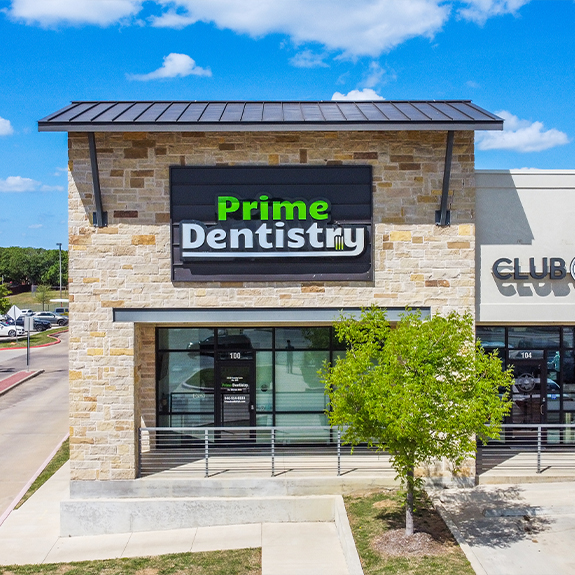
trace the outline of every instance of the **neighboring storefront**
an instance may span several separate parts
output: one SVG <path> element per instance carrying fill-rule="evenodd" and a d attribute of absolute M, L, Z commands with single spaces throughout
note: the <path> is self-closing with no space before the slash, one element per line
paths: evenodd
<path fill-rule="evenodd" d="M 428 314 L 475 310 L 475 208 L 474 129 L 502 129 L 502 120 L 470 102 L 76 102 L 38 122 L 40 131 L 69 131 L 70 348 L 71 475 L 77 481 L 132 479 L 138 474 L 138 427 L 210 425 L 325 425 L 326 398 L 318 380 L 317 369 L 343 351 L 331 328 L 341 312 L 353 314 L 374 303 L 387 308 L 392 322 L 408 306 Z"/>
<path fill-rule="evenodd" d="M 572 222 L 575 211 L 575 171 L 555 170 L 506 170 L 502 171 L 477 171 L 477 294 L 476 309 L 477 335 L 487 349 L 496 350 L 506 365 L 513 366 L 516 378 L 512 391 L 513 407 L 507 422 L 517 424 L 548 423 L 573 423 L 575 419 L 574 327 L 575 323 L 575 239 L 572 232 Z M 548 433 L 548 441 L 560 441 L 560 433 L 557 429 Z M 575 439 L 570 431 L 561 440 L 571 441 Z"/>

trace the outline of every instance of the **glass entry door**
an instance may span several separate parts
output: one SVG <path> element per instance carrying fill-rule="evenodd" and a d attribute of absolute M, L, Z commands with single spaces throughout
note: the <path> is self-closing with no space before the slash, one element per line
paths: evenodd
<path fill-rule="evenodd" d="M 250 427 L 255 426 L 255 391 L 254 362 L 249 360 L 243 361 L 218 361 L 217 374 L 217 420 L 216 427 Z"/>
<path fill-rule="evenodd" d="M 513 366 L 514 380 L 512 387 L 512 401 L 511 424 L 537 424 L 546 422 L 545 404 L 547 389 L 547 368 L 544 358 L 544 352 L 536 350 L 531 351 L 515 350 L 509 350 L 509 363 Z"/>

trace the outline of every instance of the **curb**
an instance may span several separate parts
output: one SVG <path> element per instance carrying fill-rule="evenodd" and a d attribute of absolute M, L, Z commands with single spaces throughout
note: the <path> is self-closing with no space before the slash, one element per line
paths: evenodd
<path fill-rule="evenodd" d="M 364 575 L 359 555 L 355 543 L 345 507 L 344 501 L 342 495 L 336 495 L 334 505 L 335 524 L 348 569 L 349 575 Z"/>
<path fill-rule="evenodd" d="M 68 432 L 60 441 L 56 447 L 38 469 L 35 473 L 18 494 L 9 506 L 0 517 L 0 527 L 23 497 L 37 478 L 47 466 L 54 457 L 62 445 L 69 436 Z"/>
<path fill-rule="evenodd" d="M 65 332 L 59 332 L 54 334 L 47 334 L 46 333 L 47 337 L 53 337 L 56 341 L 34 346 L 30 346 L 30 349 L 37 349 L 55 345 L 61 343 L 61 339 L 57 336 Z M 0 352 L 7 350 L 17 350 L 26 349 L 28 348 L 23 346 L 21 347 L 10 347 L 0 348 Z"/>
<path fill-rule="evenodd" d="M 466 542 L 458 528 L 452 520 L 449 514 L 439 499 L 436 493 L 427 492 L 432 500 L 435 508 L 456 540 L 461 549 L 464 553 L 476 575 L 488 575 L 486 570 L 485 570 L 470 546 Z"/>
<path fill-rule="evenodd" d="M 3 390 L 0 390 L 0 396 L 1 396 L 23 383 L 45 372 L 42 368 L 41 370 L 36 370 L 31 372 L 20 380 Z M 26 373 L 28 372 L 23 371 L 22 371 L 16 373 Z M 0 384 L 1 382 L 4 380 L 0 380 Z M 8 379 L 7 377 L 3 379 Z"/>

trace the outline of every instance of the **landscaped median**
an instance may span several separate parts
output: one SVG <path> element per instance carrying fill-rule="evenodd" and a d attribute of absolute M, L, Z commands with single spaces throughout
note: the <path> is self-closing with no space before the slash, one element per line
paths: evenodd
<path fill-rule="evenodd" d="M 68 326 L 64 327 L 58 327 L 42 332 L 35 333 L 30 336 L 30 348 L 45 347 L 59 343 L 58 335 L 68 331 Z M 27 345 L 26 336 L 17 338 L 5 338 L 0 341 L 0 351 L 3 349 L 26 349 Z"/>
<path fill-rule="evenodd" d="M 403 505 L 404 495 L 393 489 L 389 489 L 349 495 L 344 497 L 347 514 L 363 569 L 364 575 L 408 574 L 413 575 L 474 575 L 474 571 L 460 548 L 430 500 L 426 498 L 417 502 L 414 520 L 414 535 L 405 537 L 405 511 Z"/>

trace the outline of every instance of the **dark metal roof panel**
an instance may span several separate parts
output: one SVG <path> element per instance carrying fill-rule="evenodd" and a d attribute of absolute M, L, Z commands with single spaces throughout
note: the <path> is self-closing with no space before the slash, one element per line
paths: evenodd
<path fill-rule="evenodd" d="M 106 102 L 75 102 L 39 121 L 39 131 L 185 131 L 189 130 L 212 131 L 361 130 L 453 130 L 502 129 L 504 120 L 468 101 L 353 101 L 227 102 L 180 102 L 158 101 Z"/>
<path fill-rule="evenodd" d="M 132 122 L 136 121 L 139 116 L 144 112 L 151 107 L 152 103 L 147 102 L 145 103 L 135 103 L 119 116 L 115 118 L 114 122 Z"/>
<path fill-rule="evenodd" d="M 170 103 L 156 103 L 151 106 L 135 120 L 138 122 L 156 122 L 161 114 L 169 107 Z"/>
<path fill-rule="evenodd" d="M 413 106 L 432 120 L 437 121 L 449 121 L 453 119 L 450 116 L 446 115 L 430 104 L 424 103 L 420 103 Z"/>
<path fill-rule="evenodd" d="M 187 108 L 189 104 L 185 103 L 173 103 L 157 118 L 156 122 L 176 122 Z"/>
<path fill-rule="evenodd" d="M 111 103 L 100 103 L 88 109 L 84 112 L 77 115 L 70 121 L 75 122 L 89 122 L 94 120 L 101 114 L 107 110 L 115 104 Z"/>
<path fill-rule="evenodd" d="M 192 123 L 197 122 L 203 113 L 207 106 L 207 103 L 191 103 L 178 119 L 178 123 Z"/>
<path fill-rule="evenodd" d="M 222 116 L 224 111 L 227 104 L 225 103 L 220 103 L 212 102 L 214 103 L 209 103 L 198 121 L 203 122 L 219 122 Z"/>
<path fill-rule="evenodd" d="M 95 123 L 101 123 L 105 124 L 113 121 L 133 104 L 127 102 L 125 103 L 116 103 L 110 108 L 98 117 Z"/>
<path fill-rule="evenodd" d="M 283 109 L 282 104 L 278 102 L 279 103 L 264 103 L 263 122 L 283 122 Z"/>
<path fill-rule="evenodd" d="M 264 106 L 263 103 L 246 103 L 243 114 L 241 120 L 243 122 L 261 122 L 262 120 Z"/>
<path fill-rule="evenodd" d="M 378 102 L 374 105 L 391 121 L 409 121 L 409 118 L 402 112 L 397 107 L 397 106 L 390 102 Z"/>

